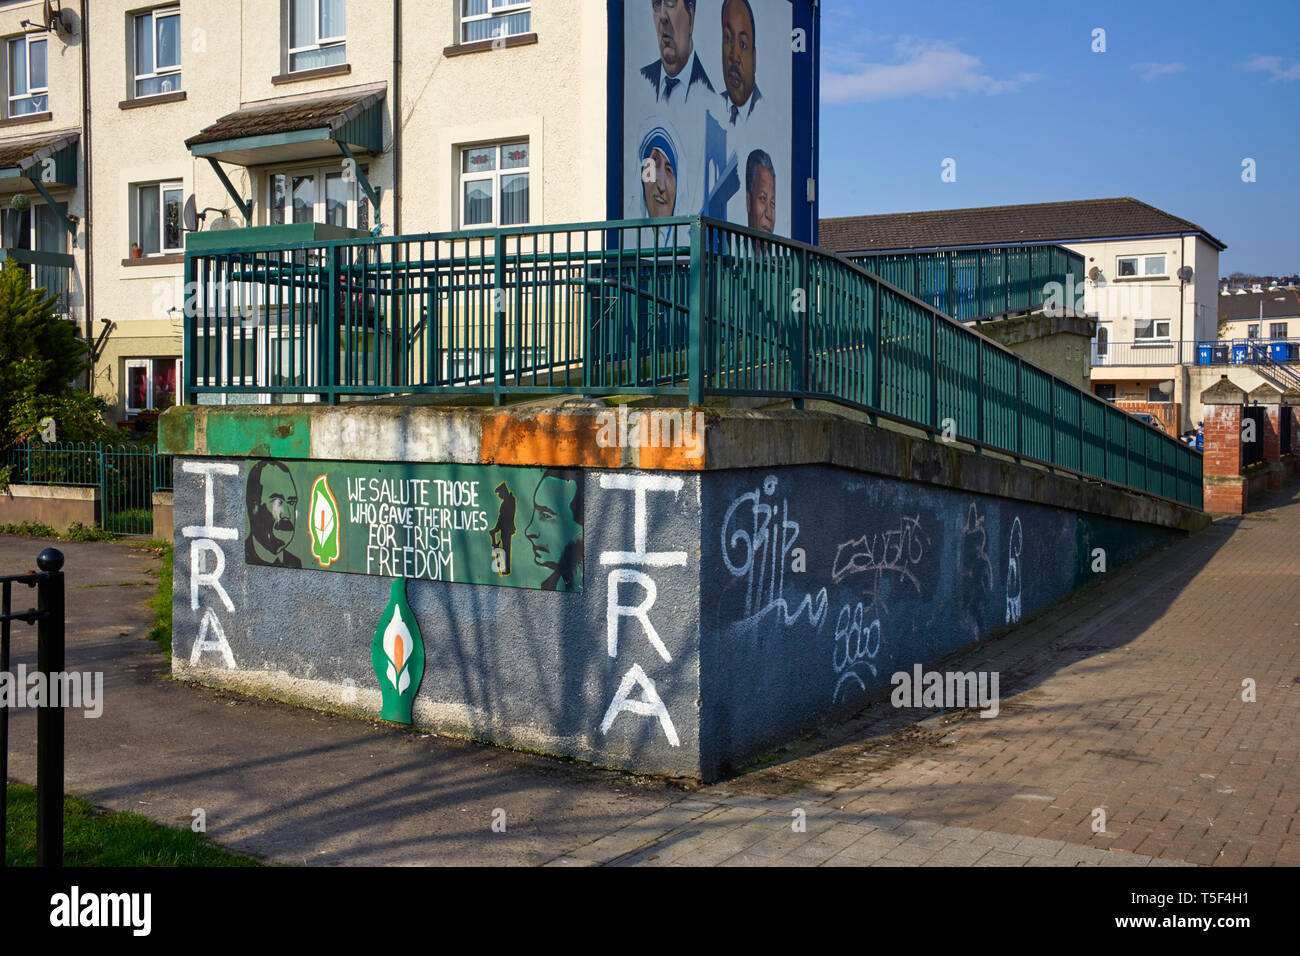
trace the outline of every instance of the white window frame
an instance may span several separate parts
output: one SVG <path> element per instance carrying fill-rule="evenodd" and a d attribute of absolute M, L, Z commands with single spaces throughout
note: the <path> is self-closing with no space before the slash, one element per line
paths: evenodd
<path fill-rule="evenodd" d="M 144 252 L 142 258 L 146 259 L 156 257 L 172 255 L 184 252 L 184 228 L 182 220 L 180 234 L 180 245 L 172 247 L 166 246 L 166 204 L 164 198 L 167 191 L 179 191 L 182 198 L 182 216 L 183 211 L 184 183 L 178 180 L 170 180 L 131 184 L 132 220 L 133 225 L 131 242 L 138 245 L 143 237 L 141 206 L 141 193 L 147 189 L 158 189 L 158 206 L 159 250 L 155 252 Z"/>
<path fill-rule="evenodd" d="M 510 16 L 522 13 L 530 13 L 528 29 L 514 34 L 495 28 L 490 32 L 493 39 L 521 35 L 532 31 L 531 8 L 533 0 L 488 0 L 488 12 L 483 14 L 465 14 L 465 0 L 457 0 L 457 8 L 459 15 L 459 42 L 462 44 L 478 42 L 485 42 L 483 37 L 473 41 L 466 37 L 468 24 L 499 19 L 504 29 Z"/>
<path fill-rule="evenodd" d="M 5 49 L 5 83 L 7 95 L 5 116 L 11 118 L 49 112 L 49 47 L 47 35 L 42 32 L 29 32 L 17 37 L 9 37 Z M 15 43 L 24 43 L 28 91 L 16 96 L 10 88 L 12 50 Z M 45 45 L 46 79 L 46 86 L 33 89 L 31 82 L 31 47 L 37 44 Z M 28 113 L 16 113 L 13 107 L 16 102 L 23 102 L 34 99 L 39 96 L 45 96 L 44 109 L 34 110 Z"/>
<path fill-rule="evenodd" d="M 179 20 L 181 12 L 179 6 L 170 6 L 147 11 L 135 15 L 132 20 L 132 34 L 131 32 L 133 74 L 132 99 L 142 99 L 179 92 L 182 88 L 182 66 L 179 62 L 173 67 L 158 68 L 157 53 L 158 20 L 173 17 L 177 18 L 178 56 L 182 46 Z M 143 17 L 151 18 L 150 38 L 153 47 L 151 61 L 154 67 L 152 72 L 143 74 L 138 71 L 139 51 L 135 41 L 139 34 L 135 24 Z M 174 77 L 176 86 L 170 90 L 144 94 L 138 93 L 141 80 L 161 79 L 168 80 Z"/>
<path fill-rule="evenodd" d="M 313 34 L 316 38 L 314 43 L 298 47 L 292 46 L 293 29 L 292 31 L 293 4 L 292 0 L 288 0 L 284 8 L 284 23 L 286 55 L 285 72 L 290 73 L 314 69 L 318 67 L 294 68 L 294 57 L 299 54 L 308 53 L 335 46 L 344 47 L 344 62 L 346 62 L 346 22 L 344 26 L 344 34 L 333 36 L 321 36 L 319 32 L 321 27 L 321 0 L 313 0 Z M 344 3 L 345 21 L 346 21 L 346 3 Z"/>
<path fill-rule="evenodd" d="M 1143 344 L 1156 343 L 1167 345 L 1171 339 L 1172 320 L 1168 319 L 1152 318 L 1148 319 L 1134 319 L 1133 340 L 1135 344 Z M 1152 333 L 1146 336 L 1139 336 L 1138 331 L 1138 322 L 1149 322 Z M 1164 335 L 1160 334 L 1159 330 L 1162 323 L 1165 327 Z"/>
<path fill-rule="evenodd" d="M 143 412 L 156 411 L 156 399 L 154 393 L 154 362 L 160 360 L 174 360 L 176 364 L 176 392 L 174 405 L 183 405 L 184 376 L 183 369 L 183 356 L 160 356 L 147 358 L 126 359 L 124 364 L 123 387 L 123 407 L 127 415 L 137 415 Z M 130 373 L 133 368 L 144 368 L 146 376 L 146 407 L 138 408 L 130 405 Z"/>
<path fill-rule="evenodd" d="M 311 164 L 280 167 L 268 169 L 265 178 L 265 225 L 290 225 L 293 206 L 292 199 L 291 182 L 287 184 L 285 198 L 285 221 L 281 223 L 272 223 L 274 177 L 281 175 L 291 178 L 300 175 L 310 175 L 314 181 L 313 223 L 327 223 L 328 198 L 326 194 L 329 175 L 343 175 L 346 161 L 342 161 L 337 165 L 330 163 L 322 165 L 319 161 Z M 373 223 L 375 213 L 358 177 L 351 183 L 355 194 L 348 201 L 347 228 L 358 229 L 369 229 Z M 367 223 L 363 226 L 359 225 L 359 212 L 363 203 L 368 208 Z M 368 163 L 358 163 L 358 170 L 368 176 L 370 167 Z"/>
<path fill-rule="evenodd" d="M 1117 279 L 1130 281 L 1139 280 L 1155 280 L 1168 278 L 1168 257 L 1164 254 L 1140 254 L 1136 255 L 1125 255 L 1116 257 L 1116 267 L 1115 274 Z M 1123 275 L 1121 271 L 1121 262 L 1131 261 L 1135 263 L 1135 270 L 1140 266 L 1142 270 L 1133 275 Z M 1146 270 L 1153 259 L 1160 259 L 1162 272 L 1149 274 Z"/>
<path fill-rule="evenodd" d="M 532 174 L 531 161 L 533 157 L 531 142 L 526 137 L 507 140 L 458 146 L 456 152 L 457 186 L 457 204 L 460 228 L 466 229 L 509 228 L 529 225 L 532 221 L 532 191 L 534 180 Z M 529 205 L 528 216 L 524 222 L 501 226 L 501 180 L 503 176 L 527 175 L 529 187 Z M 465 187 L 468 183 L 488 180 L 492 182 L 492 216 L 490 222 L 467 224 Z M 484 149 L 490 147 L 496 151 L 495 169 L 479 173 L 468 173 L 464 171 L 465 155 L 470 152 Z M 522 145 L 529 149 L 529 162 L 527 166 L 502 169 L 501 152 L 506 147 Z"/>

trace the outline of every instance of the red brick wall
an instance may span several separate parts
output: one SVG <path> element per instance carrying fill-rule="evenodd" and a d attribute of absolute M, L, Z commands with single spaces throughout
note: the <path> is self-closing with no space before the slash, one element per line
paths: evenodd
<path fill-rule="evenodd" d="M 1203 421 L 1204 435 L 1204 475 L 1219 477 L 1233 477 L 1241 474 L 1242 459 L 1241 426 L 1241 406 L 1207 405 Z"/>

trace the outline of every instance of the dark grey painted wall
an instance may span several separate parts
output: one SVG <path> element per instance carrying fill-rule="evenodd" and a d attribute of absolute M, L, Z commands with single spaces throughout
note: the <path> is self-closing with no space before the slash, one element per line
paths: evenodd
<path fill-rule="evenodd" d="M 771 744 L 831 714 L 853 709 L 888 686 L 890 674 L 941 657 L 1049 604 L 1091 578 L 1092 550 L 1104 547 L 1109 570 L 1179 532 L 818 466 L 686 474 L 586 471 L 584 592 L 575 594 L 431 581 L 409 581 L 408 599 L 423 636 L 426 665 L 415 708 L 416 724 L 638 771 L 714 778 Z M 350 681 L 363 692 L 379 688 L 371 668 L 371 638 L 388 600 L 390 578 L 244 564 L 244 488 L 242 474 L 194 473 L 213 466 L 238 471 L 235 459 L 177 459 L 175 469 L 174 672 L 203 679 L 310 702 Z M 628 708 L 609 717 L 620 686 L 641 674 L 663 702 L 663 717 L 650 712 L 644 686 L 632 684 Z M 646 553 L 637 554 L 638 494 L 627 483 L 645 485 L 641 532 Z M 660 647 L 635 614 L 618 612 L 648 602 L 645 614 Z M 217 625 L 225 635 L 229 658 L 214 640 Z M 200 576 L 195 609 L 190 592 L 196 566 Z M 207 491 L 212 493 L 212 528 L 205 519 Z M 206 647 L 195 649 L 206 617 Z M 377 714 L 363 699 L 356 711 Z M 217 578 L 216 550 L 225 564 Z"/>
<path fill-rule="evenodd" d="M 586 472 L 585 587 L 580 595 L 461 583 L 408 581 L 407 594 L 425 643 L 425 674 L 416 701 L 416 723 L 423 705 L 436 708 L 436 729 L 657 773 L 698 776 L 698 569 L 699 479 L 672 476 L 680 491 L 645 491 L 645 543 L 647 552 L 683 551 L 680 563 L 649 566 L 635 556 L 636 491 L 601 486 L 628 475 Z M 237 530 L 238 540 L 200 534 L 200 572 L 215 569 L 212 547 L 220 547 L 225 559 L 220 581 L 235 610 L 229 611 L 214 587 L 201 585 L 197 611 L 191 602 L 192 540 L 185 527 L 204 524 L 205 475 L 186 472 L 186 466 L 214 460 L 184 459 L 175 464 L 176 551 L 174 597 L 174 669 L 181 674 L 188 668 L 206 609 L 216 614 L 236 665 L 228 681 L 296 697 L 296 678 L 378 689 L 371 665 L 371 639 L 389 597 L 390 578 L 313 570 L 247 566 L 243 557 L 244 485 L 242 476 L 213 476 L 214 525 Z M 602 725 L 620 685 L 637 665 L 662 699 L 678 742 L 672 745 L 661 718 L 623 711 L 602 731 Z M 670 660 L 652 646 L 638 617 L 615 614 L 616 650 L 610 657 L 609 607 L 639 607 L 648 599 L 647 587 L 637 573 L 653 580 L 654 602 L 644 612 Z M 198 664 L 230 670 L 218 649 L 206 649 Z M 646 693 L 634 686 L 627 698 L 642 700 Z M 665 481 L 666 476 L 641 476 L 643 480 Z"/>
<path fill-rule="evenodd" d="M 822 717 L 860 705 L 889 686 L 890 675 L 935 660 L 1052 603 L 1093 577 L 1094 548 L 1103 548 L 1109 570 L 1180 533 L 1050 508 L 818 466 L 711 474 L 706 478 L 701 562 L 708 598 L 701 606 L 704 647 L 701 656 L 703 762 L 711 774 L 724 772 L 742 759 Z"/>

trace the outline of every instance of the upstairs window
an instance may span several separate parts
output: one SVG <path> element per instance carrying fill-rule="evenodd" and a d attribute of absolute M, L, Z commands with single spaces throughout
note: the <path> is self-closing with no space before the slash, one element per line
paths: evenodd
<path fill-rule="evenodd" d="M 8 117 L 48 112 L 47 41 L 44 34 L 31 33 L 10 40 L 8 46 Z"/>
<path fill-rule="evenodd" d="M 140 14 L 134 18 L 135 72 L 134 97 L 143 97 L 181 91 L 180 40 L 180 11 L 178 7 L 171 7 Z"/>
<path fill-rule="evenodd" d="M 530 153 L 528 141 L 496 145 L 492 144 L 461 149 L 461 224 L 463 228 L 519 225 L 528 223 L 530 212 Z"/>
<path fill-rule="evenodd" d="M 183 186 L 180 182 L 144 184 L 135 186 L 135 198 L 133 243 L 140 251 L 141 257 L 172 254 L 183 252 L 183 239 L 181 213 L 183 204 Z"/>
<path fill-rule="evenodd" d="M 1259 338 L 1260 327 L 1259 324 L 1247 324 L 1247 337 L 1252 339 Z"/>
<path fill-rule="evenodd" d="M 529 33 L 531 28 L 530 0 L 461 0 L 461 43 L 467 43 Z"/>
<path fill-rule="evenodd" d="M 1171 324 L 1170 320 L 1144 319 L 1134 319 L 1134 338 L 1136 342 L 1165 341 L 1169 340 Z"/>
<path fill-rule="evenodd" d="M 294 72 L 344 64 L 346 60 L 345 37 L 345 0 L 288 0 L 288 72 Z"/>
<path fill-rule="evenodd" d="M 1166 257 L 1162 255 L 1142 256 L 1120 257 L 1117 260 L 1117 276 L 1121 278 L 1131 278 L 1135 277 L 1150 278 L 1163 277 L 1167 276 L 1166 267 Z"/>
<path fill-rule="evenodd" d="M 1288 323 L 1283 322 L 1281 323 L 1270 323 L 1270 338 L 1288 338 Z"/>

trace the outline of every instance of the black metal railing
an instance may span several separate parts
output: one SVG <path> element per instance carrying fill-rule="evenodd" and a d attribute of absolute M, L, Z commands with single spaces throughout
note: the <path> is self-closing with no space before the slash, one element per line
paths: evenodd
<path fill-rule="evenodd" d="M 0 673 L 10 677 L 9 684 L 13 687 L 10 659 L 11 621 L 20 621 L 37 626 L 37 671 L 46 676 L 46 688 L 52 687 L 64 668 L 64 555 L 55 548 L 45 548 L 37 557 L 38 571 L 0 577 L 4 612 L 0 617 Z M 44 699 L 37 713 L 37 793 L 36 848 L 38 866 L 61 867 L 63 854 L 64 749 L 64 716 L 61 703 Z M 0 770 L 5 786 L 0 789 L 0 834 L 7 834 L 8 726 L 8 707 L 0 705 Z M 12 588 L 16 584 L 37 588 L 37 607 L 20 613 L 12 610 Z M 5 865 L 5 853 L 0 852 L 0 868 Z"/>

